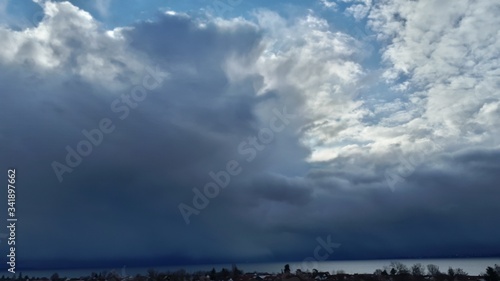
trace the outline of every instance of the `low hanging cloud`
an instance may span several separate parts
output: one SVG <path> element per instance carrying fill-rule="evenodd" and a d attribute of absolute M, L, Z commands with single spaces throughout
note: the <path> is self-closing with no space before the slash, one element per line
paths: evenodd
<path fill-rule="evenodd" d="M 337 30 L 335 26 L 312 11 L 291 19 L 269 10 L 256 10 L 247 18 L 220 18 L 171 12 L 159 14 L 152 20 L 108 30 L 88 13 L 67 2 L 42 2 L 45 17 L 37 26 L 19 31 L 0 26 L 4 47 L 0 49 L 1 119 L 0 135 L 2 164 L 19 169 L 19 217 L 23 219 L 23 231 L 19 231 L 19 265 L 43 267 L 89 265 L 137 260 L 161 263 L 304 260 L 316 246 L 316 237 L 329 235 L 342 246 L 330 257 L 337 259 L 498 255 L 500 230 L 493 220 L 498 210 L 498 123 L 498 48 L 496 32 L 498 4 L 493 1 L 472 1 L 467 4 L 392 1 L 362 2 L 349 10 L 356 19 L 366 18 L 382 46 L 383 69 L 374 70 L 364 65 L 368 52 L 365 43 Z M 235 160 L 243 170 L 198 214 L 192 215 L 188 226 L 178 208 L 180 203 L 192 204 L 193 188 L 203 189 L 213 174 L 227 168 L 227 162 Z M 114 127 L 71 172 L 63 173 L 61 183 L 50 163 L 65 162 L 68 146 L 74 150 L 85 135 L 81 131 L 99 128 L 101 119 L 109 119 Z M 268 144 L 259 143 L 251 162 L 238 149 L 242 143 L 247 144 L 271 123 L 276 111 L 285 109 L 295 116 Z M 115 100 L 124 105 L 132 90 L 152 72 L 162 73 L 162 84 L 149 90 L 140 102 L 132 101 L 126 118 L 112 109 Z M 388 186 L 387 171 L 399 181 L 392 189 Z M 382 89 L 386 95 L 375 96 L 373 88 Z M 415 161 L 420 151 L 428 152 Z"/>

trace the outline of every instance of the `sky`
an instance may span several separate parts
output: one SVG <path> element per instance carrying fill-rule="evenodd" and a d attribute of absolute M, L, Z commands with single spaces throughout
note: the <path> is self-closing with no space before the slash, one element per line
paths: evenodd
<path fill-rule="evenodd" d="M 500 257 L 499 197 L 500 167 L 500 2 L 493 0 L 379 0 L 250 1 L 244 0 L 145 1 L 92 0 L 56 1 L 0 0 L 0 162 L 5 186 L 8 169 L 15 169 L 16 265 L 18 269 L 76 268 L 113 265 L 142 266 L 223 263 L 299 261 L 312 256 L 317 260 L 482 257 Z M 8 229 L 3 229 L 0 247 L 6 254 Z M 7 257 L 2 253 L 2 268 L 6 268 Z M 6 222 L 8 212 L 2 211 L 1 221 Z M 1 195 L 7 202 L 7 189 Z"/>

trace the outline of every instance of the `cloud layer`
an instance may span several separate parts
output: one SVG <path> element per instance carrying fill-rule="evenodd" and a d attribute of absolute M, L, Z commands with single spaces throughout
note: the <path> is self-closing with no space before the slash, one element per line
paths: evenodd
<path fill-rule="evenodd" d="M 321 2 L 326 6 L 366 24 L 375 33 L 377 41 L 362 41 L 343 31 L 311 9 L 295 17 L 286 17 L 268 9 L 256 9 L 246 18 L 222 18 L 173 12 L 159 13 L 155 19 L 109 30 L 89 14 L 68 2 L 42 2 L 45 16 L 37 26 L 17 31 L 5 26 L 1 28 L 0 67 L 2 90 L 0 137 L 0 156 L 4 165 L 18 169 L 19 267 L 95 265 L 103 262 L 172 263 L 303 260 L 315 248 L 317 236 L 331 235 L 333 241 L 343 244 L 331 258 L 354 259 L 409 257 L 498 256 L 500 229 L 496 221 L 499 193 L 499 76 L 498 5 L 495 1 L 386 1 L 359 1 Z M 198 214 L 191 215 L 187 226 L 178 204 L 193 206 L 194 188 L 201 190 L 214 179 L 209 175 L 226 169 L 229 161 L 236 161 L 242 169 Z M 87 132 L 97 129 L 103 119 L 109 120 L 115 128 L 59 181 L 53 168 L 54 161 L 67 165 L 68 146 L 75 151 Z M 382 65 L 370 66 L 366 59 L 373 55 L 373 46 L 379 46 Z M 145 87 L 156 75 L 161 75 L 161 85 Z M 147 89 L 139 100 L 133 96 L 140 85 Z M 276 111 L 292 115 L 288 120 L 278 119 Z"/>

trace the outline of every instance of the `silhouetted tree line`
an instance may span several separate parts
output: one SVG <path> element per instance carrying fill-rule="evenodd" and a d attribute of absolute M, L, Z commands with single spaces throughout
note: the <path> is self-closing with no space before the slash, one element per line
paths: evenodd
<path fill-rule="evenodd" d="M 409 268 L 405 265 L 399 262 L 392 262 L 387 269 L 377 269 L 374 273 L 374 275 L 380 277 L 373 280 L 393 280 L 397 281 L 402 280 L 429 280 L 429 279 L 437 281 L 449 281 L 472 280 L 467 272 L 460 268 L 455 268 L 449 267 L 447 271 L 442 272 L 437 265 L 430 264 L 425 267 L 419 263 L 415 264 Z M 496 265 L 493 267 L 487 267 L 486 272 L 480 275 L 485 281 L 500 281 L 499 277 L 500 275 L 500 266 Z"/>
<path fill-rule="evenodd" d="M 302 281 L 321 281 L 319 280 L 332 281 L 340 280 L 347 281 L 418 281 L 422 280 L 443 281 L 448 281 L 477 280 L 480 278 L 486 281 L 500 281 L 500 266 L 496 265 L 487 267 L 485 273 L 480 274 L 477 278 L 469 276 L 467 272 L 460 268 L 450 268 L 443 272 L 438 266 L 431 264 L 424 266 L 419 263 L 415 264 L 410 267 L 400 262 L 392 262 L 389 266 L 377 270 L 372 274 L 347 274 L 342 270 L 332 271 L 332 273 L 326 272 L 320 272 L 316 269 L 308 270 L 305 273 L 298 268 L 293 275 L 289 265 L 285 265 L 284 269 L 281 274 L 273 275 L 272 281 L 280 281 L 295 277 Z M 32 281 L 36 280 L 49 281 L 65 281 L 69 280 L 74 281 L 78 280 L 91 281 L 230 281 L 228 280 L 239 281 L 244 276 L 244 272 L 233 265 L 231 269 L 222 268 L 219 272 L 214 268 L 209 271 L 199 271 L 192 273 L 183 270 L 160 272 L 153 269 L 148 270 L 146 275 L 122 276 L 114 271 L 108 272 L 104 271 L 99 273 L 92 272 L 89 276 L 71 279 L 64 277 L 60 277 L 58 273 L 54 273 L 50 278 L 30 277 L 21 273 L 14 275 L 0 277 L 0 281 Z M 242 280 L 249 281 L 262 281 L 256 274 L 251 274 Z"/>

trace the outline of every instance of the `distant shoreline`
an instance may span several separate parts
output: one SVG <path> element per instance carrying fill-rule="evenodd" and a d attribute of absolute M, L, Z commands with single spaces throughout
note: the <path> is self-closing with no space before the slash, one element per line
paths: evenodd
<path fill-rule="evenodd" d="M 478 275 L 484 272 L 487 266 L 493 266 L 500 263 L 500 258 L 472 258 L 467 259 L 409 259 L 342 261 L 328 261 L 318 262 L 317 270 L 329 272 L 341 270 L 347 274 L 371 274 L 377 269 L 382 269 L 389 266 L 392 261 L 397 261 L 403 263 L 409 267 L 416 263 L 420 263 L 424 266 L 428 264 L 435 264 L 444 271 L 450 267 L 463 269 L 471 275 Z M 166 266 L 130 267 L 125 264 L 121 267 L 102 267 L 75 269 L 56 269 L 24 270 L 16 271 L 16 276 L 20 271 L 23 276 L 34 277 L 44 277 L 49 278 L 52 274 L 56 272 L 61 276 L 69 278 L 77 278 L 85 276 L 89 276 L 93 272 L 112 272 L 123 273 L 127 275 L 134 276 L 138 274 L 145 275 L 150 268 L 160 272 L 171 272 L 183 270 L 189 273 L 193 273 L 199 271 L 208 271 L 212 269 L 221 270 L 222 268 L 231 269 L 232 264 L 217 264 Z M 299 262 L 293 261 L 291 262 L 255 263 L 238 263 L 237 266 L 246 273 L 253 272 L 272 274 L 280 274 L 284 264 L 289 264 L 293 271 L 304 266 Z M 13 276 L 5 269 L 2 275 L 6 276 Z M 305 273 L 307 270 L 312 271 L 313 268 L 302 268 Z"/>

